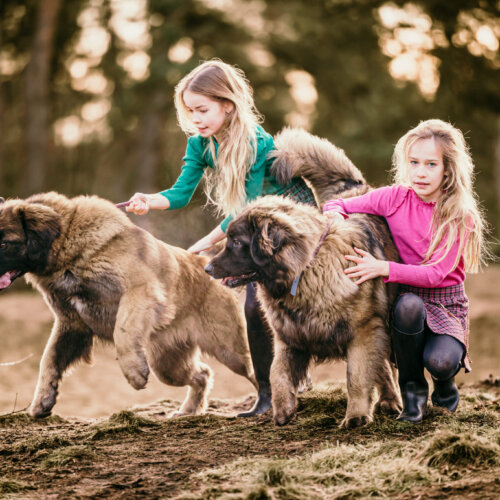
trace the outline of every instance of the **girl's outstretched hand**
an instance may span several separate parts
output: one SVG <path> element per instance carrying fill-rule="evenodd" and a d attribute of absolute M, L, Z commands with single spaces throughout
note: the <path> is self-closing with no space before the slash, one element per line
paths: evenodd
<path fill-rule="evenodd" d="M 389 261 L 378 260 L 369 253 L 361 249 L 354 247 L 354 251 L 359 255 L 346 255 L 345 258 L 357 264 L 356 266 L 347 268 L 345 269 L 345 273 L 351 278 L 359 278 L 354 283 L 358 285 L 369 279 L 372 279 L 380 276 L 387 277 L 389 276 Z"/>
<path fill-rule="evenodd" d="M 144 215 L 148 213 L 152 209 L 168 209 L 170 205 L 169 199 L 159 193 L 153 194 L 135 193 L 130 199 L 130 204 L 124 209 L 128 212 L 132 212 L 137 215 Z"/>
<path fill-rule="evenodd" d="M 141 193 L 135 193 L 130 199 L 130 204 L 124 209 L 128 212 L 131 212 L 137 215 L 144 215 L 148 213 L 150 209 L 148 199 L 148 195 Z"/>

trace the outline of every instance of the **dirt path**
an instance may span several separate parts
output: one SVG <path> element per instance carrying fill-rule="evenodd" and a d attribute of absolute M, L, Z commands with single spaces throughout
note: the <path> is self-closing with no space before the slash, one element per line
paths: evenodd
<path fill-rule="evenodd" d="M 271 490 L 280 489 L 270 475 L 277 468 L 286 472 L 286 466 L 277 466 L 278 459 L 292 470 L 294 461 L 331 451 L 344 447 L 347 451 L 358 448 L 361 456 L 371 447 L 383 445 L 374 460 L 383 462 L 385 454 L 396 448 L 400 457 L 409 454 L 415 461 L 415 450 L 423 449 L 426 442 L 443 429 L 482 429 L 480 433 L 495 432 L 500 410 L 498 380 L 491 384 L 482 384 L 463 389 L 466 401 L 454 416 L 433 409 L 428 419 L 420 426 L 395 422 L 392 417 L 378 416 L 370 427 L 348 431 L 337 428 L 345 412 L 346 400 L 342 386 L 330 387 L 301 396 L 297 418 L 281 429 L 273 424 L 269 415 L 248 419 L 239 419 L 228 416 L 244 407 L 243 403 L 214 401 L 205 416 L 176 419 L 164 418 L 176 405 L 169 400 L 117 414 L 108 420 L 64 419 L 53 417 L 36 423 L 23 414 L 0 418 L 0 495 L 17 492 L 13 497 L 26 499 L 101 498 L 232 498 L 316 498 L 312 496 L 273 495 Z M 475 460 L 465 476 L 461 473 L 463 467 L 452 462 L 442 472 L 428 471 L 434 482 L 429 483 L 423 467 L 413 485 L 407 484 L 400 478 L 391 485 L 385 480 L 385 487 L 392 498 L 495 498 L 499 490 L 500 446 L 495 448 L 494 464 L 477 460 L 477 450 L 470 445 L 462 454 Z M 373 491 L 379 474 L 382 479 L 386 473 L 383 465 L 372 472 L 374 484 L 352 483 L 358 464 L 346 454 L 344 459 L 331 467 L 342 480 L 339 487 L 349 484 L 358 493 L 347 497 L 362 496 L 367 487 Z M 238 471 L 238 463 L 247 463 L 246 467 L 261 467 L 270 459 L 272 464 L 265 477 L 259 472 L 253 481 Z M 319 477 L 314 491 L 320 492 L 333 480 Z M 228 467 L 226 474 L 206 473 L 210 469 Z M 269 492 L 258 496 L 250 494 L 248 488 Z M 489 403 L 478 404 L 477 393 Z M 305 470 L 309 478 L 319 473 Z M 290 472 L 290 483 L 296 473 Z"/>
<path fill-rule="evenodd" d="M 39 361 L 51 329 L 52 315 L 40 296 L 34 292 L 3 292 L 0 296 L 0 362 L 12 361 L 33 354 L 32 358 L 16 366 L 0 367 L 0 414 L 26 407 L 30 402 L 36 383 Z M 182 401 L 187 389 L 166 386 L 151 376 L 148 386 L 143 391 L 136 391 L 127 384 L 115 359 L 114 349 L 108 346 L 96 345 L 93 366 L 82 364 L 75 367 L 70 374 L 65 376 L 61 385 L 56 410 L 61 416 L 102 417 L 123 409 L 152 402 L 164 398 Z M 467 280 L 467 290 L 471 303 L 471 346 L 473 370 L 469 375 L 459 374 L 459 382 L 471 382 L 486 379 L 490 373 L 498 371 L 500 353 L 500 266 L 493 266 L 481 275 L 470 275 Z M 247 380 L 234 374 L 214 360 L 209 358 L 208 363 L 214 370 L 214 384 L 211 397 L 220 399 L 241 398 L 254 393 L 253 388 Z M 314 384 L 345 379 L 345 363 L 335 362 L 312 368 L 312 376 Z"/>
<path fill-rule="evenodd" d="M 55 411 L 57 416 L 36 423 L 23 413 L 0 417 L 0 496 L 25 499 L 70 498 L 341 498 L 367 497 L 374 494 L 396 498 L 497 498 L 500 487 L 499 381 L 494 377 L 486 384 L 477 382 L 498 371 L 500 327 L 500 267 L 493 267 L 485 275 L 469 277 L 467 290 L 472 303 L 472 376 L 460 376 L 462 400 L 458 413 L 450 415 L 432 409 L 429 418 L 420 426 L 398 423 L 391 417 L 377 416 L 374 425 L 348 432 L 338 428 L 345 411 L 346 401 L 344 389 L 345 367 L 342 363 L 321 365 L 311 372 L 317 389 L 300 397 L 298 417 L 283 428 L 275 427 L 269 415 L 248 419 L 237 419 L 232 416 L 253 403 L 254 390 L 249 383 L 210 359 L 216 377 L 209 410 L 206 416 L 172 419 L 166 417 L 179 406 L 186 389 L 167 387 L 152 378 L 144 391 L 135 391 L 126 384 L 111 348 L 98 347 L 93 366 L 80 365 L 64 378 Z M 16 360 L 32 353 L 32 358 L 18 365 L 0 368 L 0 414 L 29 404 L 35 385 L 39 360 L 50 331 L 52 318 L 41 298 L 33 293 L 14 292 L 0 295 L 0 362 Z M 458 456 L 466 456 L 470 462 L 464 464 L 446 448 L 444 469 L 431 467 L 418 461 L 432 439 L 444 431 L 452 434 L 452 441 L 468 437 Z M 387 476 L 387 459 L 393 468 L 406 456 L 408 461 L 401 471 Z M 318 462 L 329 464 L 323 472 L 315 457 L 327 455 Z M 336 381 L 334 386 L 324 386 L 325 381 Z"/>

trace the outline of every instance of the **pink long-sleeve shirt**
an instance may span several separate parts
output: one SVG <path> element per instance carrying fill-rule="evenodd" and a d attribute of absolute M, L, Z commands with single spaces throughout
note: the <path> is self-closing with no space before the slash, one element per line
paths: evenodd
<path fill-rule="evenodd" d="M 439 288 L 462 283 L 465 279 L 464 263 L 462 256 L 456 268 L 452 270 L 459 248 L 459 240 L 457 240 L 443 260 L 437 262 L 442 255 L 444 243 L 438 247 L 426 265 L 421 264 L 429 248 L 432 235 L 432 220 L 435 203 L 422 201 L 415 192 L 410 188 L 402 186 L 388 186 L 371 191 L 364 195 L 346 199 L 337 199 L 328 201 L 323 207 L 323 211 L 334 210 L 343 214 L 364 213 L 383 216 L 386 220 L 403 263 L 389 262 L 389 277 L 385 278 L 385 282 L 395 282 L 423 288 Z"/>

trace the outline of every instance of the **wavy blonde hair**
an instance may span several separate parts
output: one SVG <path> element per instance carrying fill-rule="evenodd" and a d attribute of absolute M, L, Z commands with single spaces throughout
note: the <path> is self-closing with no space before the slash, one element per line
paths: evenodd
<path fill-rule="evenodd" d="M 233 103 L 233 109 L 228 115 L 221 131 L 217 134 L 219 143 L 217 157 L 213 137 L 209 138 L 208 147 L 214 161 L 215 169 L 205 169 L 205 190 L 208 201 L 213 202 L 219 213 L 234 215 L 242 209 L 246 200 L 245 181 L 248 170 L 255 161 L 257 150 L 257 125 L 262 121 L 262 117 L 255 107 L 252 89 L 242 70 L 218 60 L 211 60 L 202 63 L 180 81 L 175 90 L 175 104 L 180 127 L 189 136 L 197 133 L 197 129 L 190 119 L 190 115 L 183 98 L 183 94 L 187 90 L 221 102 L 227 101 Z"/>
<path fill-rule="evenodd" d="M 409 151 L 418 140 L 434 138 L 442 150 L 444 169 L 444 177 L 442 187 L 442 194 L 436 203 L 432 224 L 432 235 L 430 245 L 422 263 L 427 263 L 444 240 L 444 251 L 437 262 L 442 261 L 459 238 L 459 252 L 452 268 L 455 269 L 463 255 L 465 271 L 475 273 L 485 263 L 488 253 L 485 235 L 487 231 L 486 223 L 473 188 L 474 172 L 474 164 L 462 132 L 449 123 L 436 119 L 421 121 L 418 126 L 410 130 L 397 142 L 392 159 L 392 172 L 395 183 L 409 186 Z"/>

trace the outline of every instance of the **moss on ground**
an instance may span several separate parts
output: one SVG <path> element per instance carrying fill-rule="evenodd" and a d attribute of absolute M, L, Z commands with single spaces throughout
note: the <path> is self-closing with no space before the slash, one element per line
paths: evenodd
<path fill-rule="evenodd" d="M 86 445 L 74 445 L 59 448 L 55 450 L 42 459 L 40 465 L 43 468 L 66 466 L 71 463 L 91 458 L 93 454 L 90 446 Z"/>
<path fill-rule="evenodd" d="M 6 495 L 10 494 L 14 494 L 22 492 L 26 490 L 34 489 L 33 485 L 22 481 L 7 478 L 3 477 L 2 479 L 0 476 L 0 497 L 4 497 Z"/>
<path fill-rule="evenodd" d="M 339 428 L 348 402 L 343 385 L 332 385 L 300 395 L 297 415 L 287 426 L 279 427 L 274 425 L 270 414 L 247 419 L 221 416 L 220 411 L 231 414 L 231 402 L 217 402 L 211 405 L 217 413 L 171 419 L 157 417 L 166 413 L 157 405 L 116 413 L 106 420 L 94 421 L 63 420 L 56 417 L 37 422 L 24 414 L 11 415 L 0 425 L 0 464 L 7 475 L 0 487 L 2 495 L 24 494 L 19 488 L 36 488 L 36 496 L 73 497 L 78 483 L 78 494 L 113 498 L 156 497 L 187 499 L 243 499 L 364 498 L 372 496 L 409 498 L 417 492 L 422 497 L 440 498 L 450 491 L 471 498 L 488 495 L 499 488 L 494 478 L 500 477 L 500 443 L 498 389 L 495 385 L 481 384 L 475 387 L 460 388 L 462 398 L 458 411 L 454 414 L 430 407 L 426 419 L 419 425 L 398 421 L 392 416 L 377 414 L 372 424 L 352 430 Z"/>

